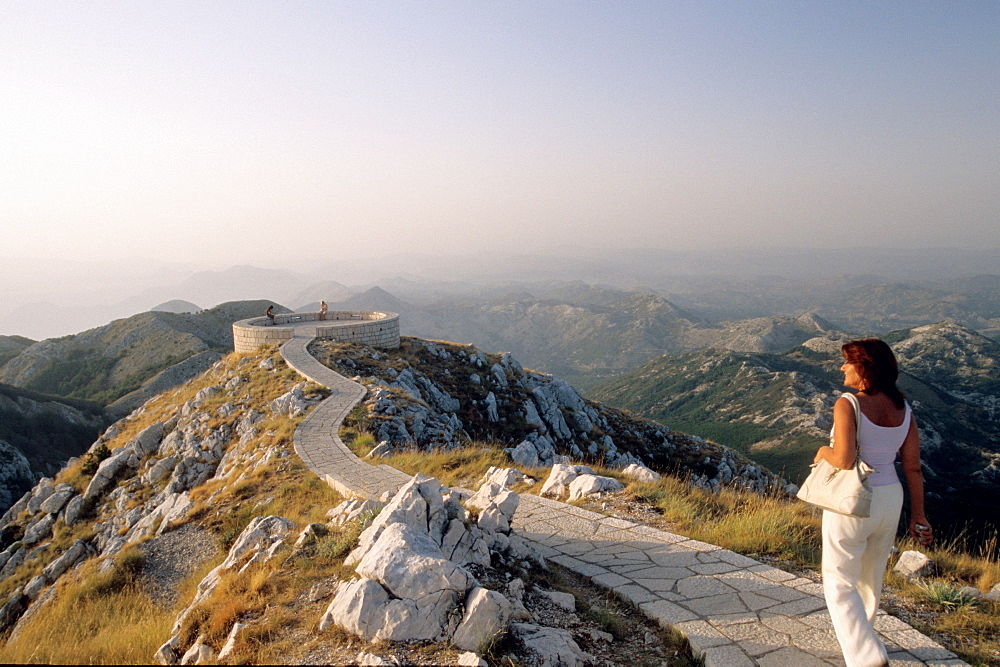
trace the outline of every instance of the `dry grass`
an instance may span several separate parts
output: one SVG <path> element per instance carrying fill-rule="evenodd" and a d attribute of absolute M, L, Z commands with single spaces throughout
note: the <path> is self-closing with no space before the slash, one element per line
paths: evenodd
<path fill-rule="evenodd" d="M 509 459 L 502 449 L 496 446 L 479 443 L 472 443 L 465 447 L 452 450 L 414 451 L 395 454 L 386 460 L 390 465 L 411 475 L 418 473 L 437 478 L 443 485 L 450 486 L 474 487 L 486 471 L 492 466 L 504 467 L 509 465 Z"/>
<path fill-rule="evenodd" d="M 37 617 L 26 619 L 15 637 L 0 648 L 0 662 L 139 664 L 146 663 L 167 637 L 180 609 L 161 609 L 140 586 L 136 574 L 142 555 L 131 547 L 119 554 L 111 571 L 99 574 L 96 560 L 86 563 L 76 575 L 67 575 L 59 582 L 57 595 Z M 324 513 L 341 499 L 293 456 L 274 459 L 228 490 L 222 481 L 211 481 L 191 494 L 201 505 L 201 523 L 224 538 L 229 530 L 234 538 L 254 516 L 283 515 L 300 525 L 322 519 Z M 225 392 L 204 402 L 201 411 L 211 410 L 210 427 L 231 424 L 242 415 L 240 411 L 221 418 L 216 409 L 229 400 L 249 400 L 250 404 L 266 404 L 302 380 L 282 362 L 276 350 L 263 351 L 275 363 L 273 372 L 259 368 L 263 356 L 231 355 L 224 362 L 223 372 L 235 369 L 244 380 L 231 397 Z M 152 423 L 169 419 L 202 389 L 218 382 L 219 375 L 212 372 L 148 402 L 137 414 L 119 423 L 119 433 L 108 441 L 108 448 L 115 451 Z M 251 569 L 246 576 L 229 581 L 208 630 L 214 636 L 228 630 L 233 620 L 259 610 L 259 602 L 272 597 L 270 574 Z M 93 535 L 89 520 L 71 528 L 59 523 L 47 549 L 0 584 L 0 592 L 9 595 L 13 587 L 29 581 L 57 553 L 76 539 Z M 260 423 L 262 434 L 248 447 L 290 450 L 298 420 L 275 416 Z M 207 563 L 182 583 L 178 598 L 181 608 L 192 600 L 198 583 L 216 563 Z M 57 482 L 68 482 L 81 491 L 89 482 L 80 461 L 58 473 Z M 140 500 L 153 489 L 139 489 Z M 320 392 L 314 386 L 305 391 Z"/>
<path fill-rule="evenodd" d="M 750 556 L 768 556 L 806 570 L 818 570 L 821 556 L 821 516 L 807 505 L 782 498 L 726 489 L 714 492 L 692 487 L 686 479 L 665 475 L 658 483 L 637 483 L 621 476 L 618 471 L 591 466 L 597 474 L 620 478 L 633 505 L 655 508 L 655 524 L 667 530 Z M 908 620 L 919 630 L 945 639 L 951 649 L 973 664 L 1000 664 L 1000 605 L 984 600 L 977 603 L 950 607 L 937 603 L 937 613 L 920 615 Z M 962 537 L 923 551 L 938 564 L 940 581 L 955 589 L 970 585 L 986 592 L 1000 580 L 997 539 L 995 535 L 990 539 L 973 541 Z M 510 465 L 502 451 L 473 449 L 396 455 L 388 459 L 389 464 L 411 473 L 418 472 L 444 480 L 458 480 L 467 485 L 478 480 L 491 465 L 505 467 Z M 927 599 L 926 591 L 889 573 L 888 582 L 912 606 L 936 605 Z M 539 493 L 547 469 L 523 469 L 538 481 L 515 488 L 518 492 Z M 918 548 L 912 541 L 905 539 L 897 543 L 901 550 Z"/>
<path fill-rule="evenodd" d="M 178 610 L 161 608 L 139 587 L 136 577 L 142 557 L 136 549 L 120 553 L 112 570 L 103 573 L 97 572 L 97 562 L 87 563 L 78 575 L 61 581 L 56 596 L 41 613 L 25 621 L 20 627 L 19 632 L 0 647 L 0 662 L 9 663 L 120 664 L 145 664 L 163 641 L 174 621 Z"/>
<path fill-rule="evenodd" d="M 712 492 L 693 487 L 683 479 L 665 476 L 657 483 L 631 483 L 626 489 L 637 500 L 656 507 L 675 532 L 743 554 L 763 554 L 790 561 L 801 567 L 818 567 L 821 552 L 820 517 L 804 504 L 791 502 L 781 498 L 731 490 Z"/>

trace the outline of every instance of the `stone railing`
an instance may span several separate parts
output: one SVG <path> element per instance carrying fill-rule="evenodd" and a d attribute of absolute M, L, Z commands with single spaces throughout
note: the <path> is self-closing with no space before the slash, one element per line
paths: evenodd
<path fill-rule="evenodd" d="M 321 339 L 363 343 L 386 349 L 399 347 L 399 314 L 376 311 L 328 311 L 321 321 L 319 312 L 275 314 L 273 322 L 267 316 L 244 319 L 233 324 L 234 350 L 239 353 L 253 352 L 262 345 L 282 344 L 294 337 L 296 328 L 309 323 L 311 336 Z"/>

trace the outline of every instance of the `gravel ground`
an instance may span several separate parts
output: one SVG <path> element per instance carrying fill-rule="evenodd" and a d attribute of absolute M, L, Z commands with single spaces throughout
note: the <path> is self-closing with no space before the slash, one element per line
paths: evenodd
<path fill-rule="evenodd" d="M 218 555 L 219 550 L 217 541 L 211 533 L 190 522 L 145 543 L 140 547 L 145 556 L 140 580 L 155 600 L 164 606 L 170 607 L 177 603 L 177 590 L 181 581 L 208 560 Z"/>

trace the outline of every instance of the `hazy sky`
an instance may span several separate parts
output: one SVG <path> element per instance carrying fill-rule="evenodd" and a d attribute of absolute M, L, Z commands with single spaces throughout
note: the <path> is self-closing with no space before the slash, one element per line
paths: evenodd
<path fill-rule="evenodd" d="M 223 266 L 293 253 L 315 258 L 414 251 L 449 252 L 573 245 L 686 249 L 747 244 L 810 246 L 882 245 L 983 247 L 1000 245 L 1000 1 L 887 2 L 551 2 L 247 2 L 37 2 L 0 3 L 0 256 L 101 259 L 128 256 Z"/>

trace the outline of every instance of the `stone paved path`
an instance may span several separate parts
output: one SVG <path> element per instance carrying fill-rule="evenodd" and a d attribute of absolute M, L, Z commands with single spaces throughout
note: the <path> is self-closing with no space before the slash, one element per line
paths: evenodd
<path fill-rule="evenodd" d="M 825 606 L 820 585 L 719 547 L 540 497 L 523 494 L 512 526 L 548 559 L 585 576 L 632 602 L 650 617 L 683 633 L 708 667 L 844 665 Z M 296 452 L 308 466 L 344 495 L 377 498 L 400 487 L 410 476 L 386 465 L 374 466 L 359 460 L 337 436 L 341 421 L 365 394 L 365 388 L 317 362 L 306 350 L 314 335 L 314 326 L 302 325 L 280 351 L 289 365 L 308 379 L 329 387 L 332 395 L 313 410 L 296 432 L 294 441 Z M 890 653 L 891 665 L 965 665 L 955 655 L 897 618 L 880 611 L 875 624 Z"/>

